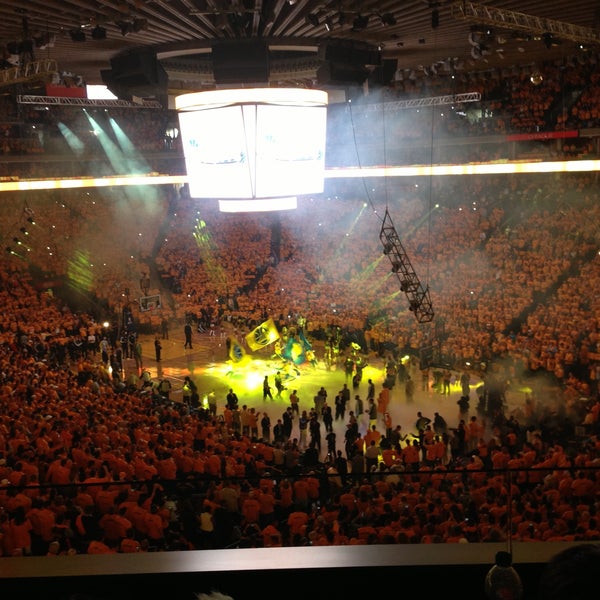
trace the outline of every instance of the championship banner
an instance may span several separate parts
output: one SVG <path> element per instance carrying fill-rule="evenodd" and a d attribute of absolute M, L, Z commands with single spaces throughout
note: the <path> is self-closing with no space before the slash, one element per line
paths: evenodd
<path fill-rule="evenodd" d="M 249 347 L 254 351 L 267 346 L 280 338 L 280 335 L 271 317 L 270 319 L 262 323 L 247 335 L 245 338 Z"/>

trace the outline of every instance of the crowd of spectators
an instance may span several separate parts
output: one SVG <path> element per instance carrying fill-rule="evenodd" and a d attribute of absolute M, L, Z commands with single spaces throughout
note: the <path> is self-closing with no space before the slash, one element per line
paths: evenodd
<path fill-rule="evenodd" d="M 146 268 L 157 238 L 163 240 L 152 261 L 176 288 L 171 291 L 174 320 L 206 310 L 244 330 L 270 314 L 284 323 L 288 315 L 304 315 L 309 333 L 316 334 L 334 322 L 347 330 L 363 330 L 373 353 L 386 342 L 415 355 L 426 342 L 437 345 L 442 356 L 458 368 L 471 361 L 502 365 L 509 379 L 548 373 L 555 382 L 555 397 L 532 399 L 525 413 L 495 421 L 485 438 L 458 447 L 446 438 L 446 452 L 410 460 L 412 443 L 393 443 L 391 453 L 380 448 L 375 474 L 344 455 L 348 479 L 323 454 L 307 469 L 300 469 L 306 454 L 291 441 L 274 443 L 235 431 L 224 417 L 160 402 L 151 393 L 115 384 L 96 354 L 48 362 L 56 346 L 100 328 L 94 317 L 71 311 L 63 301 L 33 287 L 25 260 L 7 253 L 2 283 L 2 457 L 4 554 L 45 552 L 57 541 L 61 552 L 114 552 L 232 546 L 413 542 L 494 541 L 506 539 L 510 509 L 513 539 L 591 539 L 596 535 L 595 472 L 599 447 L 595 436 L 598 421 L 597 354 L 598 267 L 596 185 L 590 175 L 556 177 L 551 186 L 541 176 L 433 184 L 440 201 L 427 226 L 419 226 L 428 209 L 418 192 L 405 190 L 405 198 L 389 209 L 402 211 L 401 235 L 418 265 L 427 265 L 436 311 L 444 321 L 428 327 L 417 326 L 411 313 L 389 298 L 398 283 L 384 276 L 390 267 L 376 260 L 381 254 L 374 215 L 356 200 L 311 201 L 310 210 L 273 216 L 221 214 L 212 206 L 198 207 L 190 198 L 157 196 L 155 209 L 145 207 L 144 236 L 132 235 L 141 223 L 130 223 L 129 241 L 111 248 L 103 279 L 90 274 L 87 285 L 101 296 L 112 286 L 119 291 L 120 264 L 131 251 L 137 269 Z M 73 205 L 80 213 L 54 221 L 58 251 L 63 240 L 74 245 L 57 253 L 72 260 L 76 248 L 88 236 L 100 253 L 116 209 L 91 197 Z M 63 207 L 40 197 L 27 203 L 38 224 Z M 32 547 L 14 545 L 14 532 L 32 527 Z M 237 498 L 237 510 L 227 512 L 223 489 Z M 583 427 L 586 435 L 573 453 L 574 427 Z M 319 489 L 306 497 L 296 489 L 309 481 Z M 148 534 L 146 520 L 157 523 L 161 516 L 161 533 Z M 145 515 L 136 526 L 131 513 L 134 504 Z M 159 225 L 167 215 L 170 226 L 166 238 Z M 81 238 L 67 228 L 87 225 Z M 89 521 L 93 539 L 77 523 Z M 53 524 L 43 532 L 39 514 Z M 506 468 L 517 469 L 514 480 L 506 477 Z M 476 471 L 496 468 L 496 475 Z M 118 303 L 121 293 L 106 299 Z M 276 232 L 280 252 L 274 254 Z M 566 433 L 559 424 L 573 424 Z"/>
<path fill-rule="evenodd" d="M 244 546 L 501 541 L 507 539 L 552 541 L 598 539 L 597 509 L 600 354 L 598 324 L 600 290 L 597 179 L 593 174 L 448 177 L 391 183 L 377 192 L 304 200 L 296 212 L 235 215 L 220 213 L 210 201 L 201 204 L 175 189 L 54 191 L 13 194 L 0 206 L 4 255 L 0 272 L 0 482 L 0 546 L 2 555 L 120 552 Z M 325 450 L 315 456 L 289 439 L 274 441 L 238 429 L 228 415 L 167 402 L 157 393 L 111 375 L 98 353 L 72 353 L 64 349 L 93 332 L 102 337 L 102 318 L 122 318 L 126 309 L 138 325 L 158 334 L 161 321 L 227 320 L 241 336 L 269 316 L 281 327 L 302 317 L 309 335 L 322 338 L 334 325 L 365 343 L 363 350 L 385 357 L 391 352 L 425 355 L 460 371 L 473 364 L 486 380 L 500 372 L 508 382 L 547 375 L 554 389 L 550 397 L 529 399 L 517 415 L 465 413 L 463 433 L 434 431 L 443 447 L 438 454 L 387 433 L 379 441 L 373 470 L 361 452 L 327 457 Z M 398 233 L 435 303 L 435 321 L 419 325 L 404 303 L 378 240 L 384 210 L 394 216 Z M 515 119 L 504 118 L 504 126 L 534 130 L 555 86 L 541 87 L 563 70 L 544 69 L 536 100 Z M 581 114 L 593 126 L 593 96 L 582 93 L 573 104 L 566 122 Z M 141 311 L 136 300 L 144 281 L 144 294 L 161 294 L 161 315 Z M 470 428 L 472 418 L 490 420 L 485 435 Z M 83 310 L 67 288 L 94 300 Z M 512 80 L 511 98 L 521 101 L 517 89 L 525 80 Z M 366 454 L 371 443 L 362 438 L 357 447 Z"/>
<path fill-rule="evenodd" d="M 394 87 L 377 90 L 350 105 L 331 105 L 330 110 L 327 161 L 333 166 L 359 160 L 363 165 L 392 159 L 396 163 L 417 163 L 457 161 L 498 160 L 529 155 L 541 158 L 584 156 L 597 153 L 597 147 L 586 137 L 557 142 L 523 141 L 517 144 L 505 144 L 503 139 L 497 143 L 453 145 L 443 143 L 445 139 L 470 138 L 474 136 L 505 136 L 512 133 L 531 133 L 592 129 L 598 126 L 598 65 L 596 53 L 591 52 L 539 65 L 509 69 L 495 69 L 472 73 L 446 73 L 395 82 Z M 0 175 L 28 177 L 68 174 L 72 176 L 112 174 L 120 168 L 126 168 L 131 159 L 126 152 L 129 143 L 146 157 L 137 167 L 147 172 L 180 172 L 181 167 L 168 156 L 178 155 L 181 150 L 176 112 L 171 110 L 112 108 L 108 112 L 103 109 L 90 109 L 89 114 L 96 123 L 91 125 L 85 112 L 72 107 L 55 106 L 50 109 L 33 105 L 16 105 L 15 99 L 5 95 L 1 101 L 6 121 L 0 124 L 2 139 L 0 154 L 10 158 L 10 162 L 0 162 Z M 390 109 L 383 120 L 378 111 L 364 110 L 363 102 L 385 101 L 390 107 L 397 101 L 465 93 L 476 92 L 482 95 L 479 102 L 427 108 Z M 43 157 L 76 154 L 78 160 L 52 167 L 52 161 L 40 172 L 35 162 L 14 160 L 20 156 L 33 154 Z M 100 137 L 93 131 L 98 128 L 105 131 L 116 149 L 120 149 L 127 159 L 117 165 L 105 156 Z M 381 136 L 386 138 L 387 157 L 378 155 Z M 108 117 L 118 124 L 119 132 L 114 131 Z M 422 140 L 438 140 L 434 148 Z M 347 150 L 359 146 L 358 155 Z"/>

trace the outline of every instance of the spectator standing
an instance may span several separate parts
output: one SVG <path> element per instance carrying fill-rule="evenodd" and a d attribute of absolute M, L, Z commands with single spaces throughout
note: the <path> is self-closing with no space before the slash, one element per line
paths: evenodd
<path fill-rule="evenodd" d="M 158 335 L 156 335 L 154 340 L 155 358 L 156 361 L 159 362 L 161 361 L 161 353 L 162 347 L 161 342 Z"/>
<path fill-rule="evenodd" d="M 216 394 L 214 390 L 212 390 L 208 393 L 207 397 L 207 401 L 208 405 L 209 413 L 212 417 L 216 417 L 217 415 L 217 399 Z"/>
<path fill-rule="evenodd" d="M 298 414 L 299 416 L 299 397 L 297 391 L 298 390 L 293 390 L 291 394 L 290 395 L 290 403 L 292 410 L 292 412 L 295 412 L 297 416 Z"/>
<path fill-rule="evenodd" d="M 323 422 L 326 432 L 330 432 L 333 431 L 333 416 L 332 411 L 330 406 L 325 402 L 322 411 L 322 418 Z"/>
<path fill-rule="evenodd" d="M 263 401 L 266 401 L 267 397 L 273 400 L 273 396 L 271 391 L 271 387 L 267 375 L 265 375 L 263 381 Z"/>
<path fill-rule="evenodd" d="M 431 419 L 423 415 L 421 411 L 417 411 L 417 419 L 415 423 L 415 426 L 417 430 L 419 439 L 419 446 L 424 450 L 424 441 L 425 433 L 427 426 L 431 423 Z"/>
<path fill-rule="evenodd" d="M 277 397 L 281 397 L 283 392 L 285 388 L 282 381 L 281 372 L 277 371 L 274 377 L 274 382 L 277 392 Z"/>
<path fill-rule="evenodd" d="M 328 458 L 328 462 L 334 462 L 336 455 L 336 434 L 333 430 L 329 430 L 326 435 L 327 448 Z"/>
<path fill-rule="evenodd" d="M 264 441 L 269 442 L 271 441 L 271 422 L 269 414 L 267 412 L 263 412 L 260 422 L 261 430 L 262 437 Z"/>
<path fill-rule="evenodd" d="M 229 408 L 233 410 L 238 404 L 238 399 L 237 395 L 231 387 L 226 397 L 226 403 Z"/>
<path fill-rule="evenodd" d="M 305 450 L 307 446 L 308 436 L 308 429 L 309 419 L 306 410 L 303 410 L 301 415 L 299 418 L 299 450 Z"/>
<path fill-rule="evenodd" d="M 432 424 L 434 433 L 440 435 L 447 433 L 447 424 L 445 419 L 437 412 L 435 412 L 433 422 Z"/>
<path fill-rule="evenodd" d="M 334 401 L 335 409 L 335 419 L 336 421 L 340 419 L 344 421 L 345 415 L 345 406 L 346 404 L 342 394 L 341 389 L 336 396 Z"/>
<path fill-rule="evenodd" d="M 309 422 L 309 429 L 310 439 L 309 446 L 312 445 L 320 452 L 321 448 L 321 426 L 316 416 L 313 416 Z"/>
<path fill-rule="evenodd" d="M 192 343 L 192 327 L 190 322 L 189 321 L 185 323 L 184 328 L 184 335 L 185 339 L 184 348 L 187 348 L 191 349 L 193 348 Z"/>
<path fill-rule="evenodd" d="M 363 414 L 364 410 L 364 405 L 363 400 L 359 397 L 361 396 L 357 394 L 356 396 L 355 394 L 355 406 L 354 413 L 358 418 L 358 416 Z"/>
<path fill-rule="evenodd" d="M 289 440 L 291 436 L 292 432 L 293 424 L 293 413 L 291 407 L 287 407 L 287 408 L 282 415 L 284 442 Z"/>
<path fill-rule="evenodd" d="M 139 376 L 143 369 L 142 345 L 137 335 L 134 348 L 134 358 L 136 366 Z"/>
<path fill-rule="evenodd" d="M 172 386 L 170 380 L 165 378 L 159 382 L 158 386 L 158 390 L 160 394 L 166 401 L 170 401 L 170 394 Z"/>

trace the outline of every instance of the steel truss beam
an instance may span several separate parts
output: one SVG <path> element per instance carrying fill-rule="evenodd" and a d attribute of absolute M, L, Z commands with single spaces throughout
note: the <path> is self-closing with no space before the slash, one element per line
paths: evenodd
<path fill-rule="evenodd" d="M 107 108 L 131 108 L 135 109 L 146 108 L 162 108 L 162 105 L 156 101 L 143 101 L 140 104 L 120 99 L 94 99 L 30 95 L 18 95 L 16 101 L 20 104 L 53 105 L 90 107 Z"/>
<path fill-rule="evenodd" d="M 592 28 L 578 26 L 564 22 L 534 16 L 512 11 L 470 2 L 461 1 L 454 2 L 451 6 L 451 15 L 455 18 L 477 23 L 502 27 L 506 29 L 526 31 L 539 34 L 551 34 L 555 36 L 577 42 L 599 44 L 600 40 L 600 33 Z"/>
<path fill-rule="evenodd" d="M 392 267 L 392 271 L 398 279 L 400 284 L 400 289 L 406 296 L 409 302 L 409 310 L 414 312 L 416 318 L 419 323 L 432 322 L 434 315 L 429 289 L 423 287 L 400 240 L 387 209 L 380 233 L 380 240 L 383 246 L 383 252 L 390 260 Z"/>
<path fill-rule="evenodd" d="M 409 100 L 359 105 L 359 110 L 361 109 L 367 112 L 372 111 L 379 111 L 384 110 L 387 112 L 395 110 L 433 106 L 459 104 L 471 102 L 476 102 L 481 100 L 481 94 L 478 92 L 469 92 L 469 93 L 410 99 Z"/>

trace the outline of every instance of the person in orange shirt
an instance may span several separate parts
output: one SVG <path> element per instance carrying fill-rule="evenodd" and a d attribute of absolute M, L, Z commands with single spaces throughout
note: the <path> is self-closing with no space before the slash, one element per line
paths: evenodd
<path fill-rule="evenodd" d="M 113 506 L 112 506 L 109 511 L 102 516 L 98 522 L 104 533 L 104 540 L 113 543 L 119 543 L 133 531 L 132 523 L 122 515 L 126 511 L 125 506 L 118 510 Z"/>
<path fill-rule="evenodd" d="M 419 442 L 416 438 L 412 443 L 413 444 L 408 444 L 402 451 L 402 459 L 408 470 L 415 471 L 418 469 L 420 461 L 420 447 Z"/>
<path fill-rule="evenodd" d="M 259 492 L 258 499 L 260 506 L 259 524 L 263 529 L 275 521 L 276 498 L 269 490 Z"/>
<path fill-rule="evenodd" d="M 113 548 L 101 541 L 96 540 L 92 540 L 88 545 L 87 550 L 87 554 L 108 554 L 117 553 L 117 549 Z"/>
<path fill-rule="evenodd" d="M 388 411 L 390 400 L 390 391 L 388 387 L 384 385 L 381 390 L 378 396 L 377 401 L 377 412 L 382 415 L 386 416 L 385 415 Z"/>
<path fill-rule="evenodd" d="M 24 507 L 19 507 L 14 512 L 8 523 L 6 534 L 5 546 L 11 555 L 19 555 L 30 556 L 32 553 L 32 533 L 33 527 L 26 514 Z"/>
<path fill-rule="evenodd" d="M 34 498 L 32 502 L 32 508 L 27 512 L 27 516 L 32 526 L 31 534 L 32 544 L 32 552 L 36 555 L 40 555 L 47 551 L 48 545 L 54 537 L 54 527 L 56 523 L 56 514 L 48 506 L 48 502 L 38 498 Z"/>
<path fill-rule="evenodd" d="M 381 450 L 381 459 L 384 465 L 388 468 L 392 467 L 398 455 L 396 449 L 392 447 L 387 447 Z"/>
<path fill-rule="evenodd" d="M 293 505 L 293 488 L 289 480 L 283 479 L 280 483 L 278 487 L 278 513 L 283 516 L 287 515 L 291 509 Z"/>
<path fill-rule="evenodd" d="M 150 508 L 150 511 L 146 514 L 145 521 L 145 527 L 148 540 L 151 546 L 154 546 L 159 549 L 164 548 L 165 540 L 165 533 L 168 523 L 159 511 L 159 507 L 153 503 Z"/>
<path fill-rule="evenodd" d="M 309 487 L 307 481 L 304 479 L 296 479 L 292 485 L 294 492 L 294 505 L 299 509 L 304 510 L 308 508 L 309 502 Z"/>
<path fill-rule="evenodd" d="M 366 433 L 364 437 L 364 444 L 365 448 L 371 445 L 371 441 L 374 441 L 376 446 L 379 446 L 381 439 L 382 434 L 378 429 L 377 431 L 377 427 L 374 423 Z"/>
<path fill-rule="evenodd" d="M 258 492 L 253 490 L 249 492 L 248 497 L 243 500 L 241 509 L 243 520 L 243 524 L 258 523 L 260 518 L 261 505 L 257 497 Z"/>
<path fill-rule="evenodd" d="M 305 535 L 307 527 L 309 521 L 309 517 L 307 513 L 302 511 L 293 511 L 289 516 L 287 522 L 289 530 L 290 541 L 293 546 L 293 541 L 295 537 L 299 536 L 301 537 Z"/>
<path fill-rule="evenodd" d="M 282 547 L 282 537 L 281 533 L 274 524 L 270 524 L 262 529 L 261 533 L 264 547 Z"/>
<path fill-rule="evenodd" d="M 386 411 L 383 416 L 383 420 L 385 431 L 385 437 L 389 440 L 391 439 L 393 427 L 392 419 L 390 413 Z"/>

